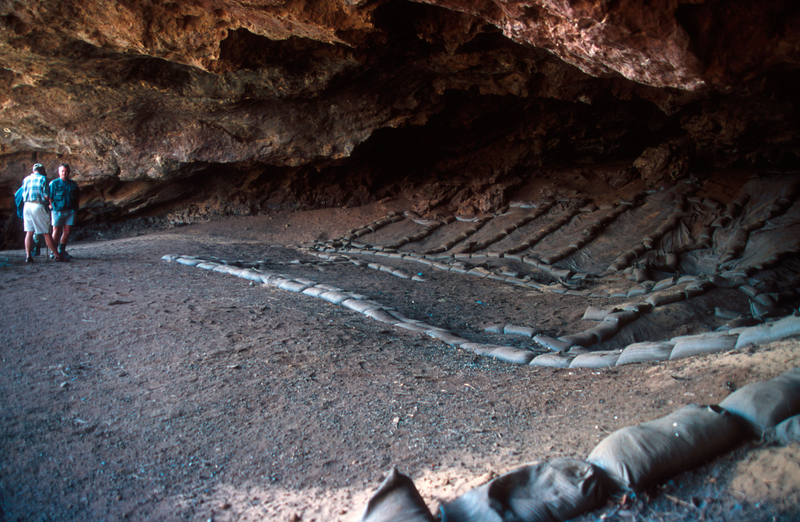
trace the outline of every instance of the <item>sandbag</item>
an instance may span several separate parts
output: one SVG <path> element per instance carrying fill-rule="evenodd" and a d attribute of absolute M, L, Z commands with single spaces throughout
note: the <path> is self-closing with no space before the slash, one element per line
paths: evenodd
<path fill-rule="evenodd" d="M 571 363 L 569 368 L 607 368 L 616 366 L 616 365 L 621 354 L 620 350 L 612 350 L 610 351 L 598 351 L 581 354 L 575 357 Z"/>
<path fill-rule="evenodd" d="M 760 438 L 768 430 L 789 417 L 800 414 L 800 368 L 795 368 L 771 380 L 752 383 L 745 386 L 728 395 L 719 405 L 744 422 L 754 435 Z"/>
<path fill-rule="evenodd" d="M 518 326 L 514 325 L 506 325 L 503 330 L 503 333 L 509 335 L 517 335 L 524 336 L 530 338 L 541 332 L 538 328 Z"/>
<path fill-rule="evenodd" d="M 673 349 L 674 343 L 668 341 L 666 342 L 642 342 L 629 345 L 625 348 L 617 361 L 616 365 L 619 366 L 636 363 L 661 361 L 668 360 Z"/>
<path fill-rule="evenodd" d="M 370 499 L 364 513 L 360 519 L 361 522 L 434 522 L 435 518 L 433 516 L 410 478 L 393 468 L 389 475 Z"/>
<path fill-rule="evenodd" d="M 796 415 L 779 423 L 769 437 L 770 440 L 784 445 L 788 445 L 794 443 L 800 443 L 800 415 Z"/>
<path fill-rule="evenodd" d="M 195 266 L 203 261 L 195 258 L 179 257 L 178 258 L 174 260 L 174 262 L 187 266 Z"/>
<path fill-rule="evenodd" d="M 794 335 L 800 335 L 800 317 L 796 316 L 789 316 L 777 321 L 746 329 L 740 335 L 735 347 L 738 349 L 749 344 L 760 344 L 779 340 Z"/>
<path fill-rule="evenodd" d="M 539 334 L 535 336 L 534 335 L 533 340 L 537 343 L 553 351 L 559 352 L 569 350 L 573 345 L 548 336 L 543 334 Z"/>
<path fill-rule="evenodd" d="M 731 449 L 741 441 L 741 428 L 735 417 L 718 406 L 688 405 L 660 419 L 617 430 L 598 444 L 590 454 L 587 461 L 604 470 L 613 483 L 620 488 L 639 490 L 661 480 L 696 467 L 722 453 Z"/>
<path fill-rule="evenodd" d="M 677 340 L 669 358 L 673 360 L 703 354 L 717 353 L 722 351 L 733 350 L 740 335 L 734 334 L 705 334 L 707 335 L 688 336 Z"/>
<path fill-rule="evenodd" d="M 527 349 L 510 346 L 505 346 L 477 343 L 462 343 L 459 347 L 477 354 L 490 357 L 507 362 L 526 365 L 535 357 L 535 353 Z"/>
<path fill-rule="evenodd" d="M 532 366 L 552 367 L 559 368 L 568 368 L 574 357 L 561 355 L 561 351 L 555 353 L 548 353 L 539 355 L 533 358 L 529 364 Z"/>
<path fill-rule="evenodd" d="M 441 522 L 552 522 L 566 520 L 596 508 L 605 501 L 606 493 L 597 470 L 588 462 L 564 458 L 548 462 L 529 465 L 503 475 L 466 493 L 441 507 Z"/>

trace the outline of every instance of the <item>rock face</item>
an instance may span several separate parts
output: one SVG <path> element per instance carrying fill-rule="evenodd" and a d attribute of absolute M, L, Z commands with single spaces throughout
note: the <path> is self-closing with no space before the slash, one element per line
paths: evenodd
<path fill-rule="evenodd" d="M 19 244 L 19 223 L 14 221 L 12 195 L 34 161 L 44 162 L 52 176 L 58 163 L 69 162 L 84 191 L 83 222 L 167 215 L 176 223 L 213 214 L 249 213 L 278 208 L 354 204 L 401 194 L 423 195 L 423 212 L 446 206 L 481 212 L 497 207 L 524 181 L 573 164 L 592 172 L 594 166 L 622 165 L 623 174 L 608 183 L 612 188 L 641 177 L 652 188 L 668 180 L 723 169 L 759 171 L 796 169 L 800 163 L 797 86 L 800 75 L 800 8 L 791 0 L 676 0 L 632 1 L 545 0 L 523 1 L 469 0 L 390 1 L 214 0 L 115 2 L 104 0 L 0 1 L 0 206 L 5 248 Z"/>

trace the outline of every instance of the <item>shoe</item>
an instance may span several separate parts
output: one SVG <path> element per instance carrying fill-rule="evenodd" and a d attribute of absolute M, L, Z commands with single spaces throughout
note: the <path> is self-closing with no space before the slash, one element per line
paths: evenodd
<path fill-rule="evenodd" d="M 50 259 L 54 259 L 55 258 L 55 254 L 52 252 L 50 252 L 49 257 Z"/>
<path fill-rule="evenodd" d="M 33 263 L 34 261 L 32 255 L 28 255 L 30 256 L 26 256 L 26 258 L 25 262 L 28 263 Z"/>
<path fill-rule="evenodd" d="M 70 260 L 60 255 L 56 255 L 55 257 L 55 261 L 58 262 L 67 262 Z"/>

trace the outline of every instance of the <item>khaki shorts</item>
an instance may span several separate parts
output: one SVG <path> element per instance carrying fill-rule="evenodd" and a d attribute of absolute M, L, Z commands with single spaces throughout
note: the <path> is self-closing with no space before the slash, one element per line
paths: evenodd
<path fill-rule="evenodd" d="M 26 202 L 23 209 L 24 231 L 27 232 L 33 232 L 37 234 L 43 234 L 50 233 L 50 227 L 49 214 L 44 205 L 40 203 Z"/>

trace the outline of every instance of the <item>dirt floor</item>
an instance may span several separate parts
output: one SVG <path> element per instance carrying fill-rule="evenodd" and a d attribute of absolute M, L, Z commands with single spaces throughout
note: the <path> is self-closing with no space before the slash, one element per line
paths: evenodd
<path fill-rule="evenodd" d="M 584 458 L 602 438 L 617 429 L 663 416 L 686 404 L 716 404 L 738 386 L 774 377 L 800 364 L 798 340 L 722 354 L 605 370 L 536 368 L 500 362 L 459 350 L 423 335 L 396 329 L 325 301 L 213 272 L 161 261 L 164 254 L 210 255 L 225 259 L 267 259 L 273 270 L 362 293 L 411 317 L 477 338 L 485 334 L 480 326 L 515 310 L 536 315 L 538 323 L 570 321 L 586 307 L 561 296 L 539 294 L 486 279 L 472 280 L 444 272 L 424 271 L 426 282 L 410 282 L 362 266 L 320 263 L 293 246 L 338 235 L 383 216 L 393 208 L 386 202 L 358 209 L 333 209 L 214 221 L 135 237 L 85 240 L 70 246 L 73 262 L 25 264 L 23 251 L 0 251 L 0 355 L 0 520 L 245 520 L 310 521 L 357 520 L 371 494 L 393 466 L 412 477 L 431 510 L 492 477 L 530 462 L 566 456 Z M 634 498 L 616 499 L 580 520 L 798 520 L 800 513 L 800 447 L 748 442 L 734 451 Z"/>

